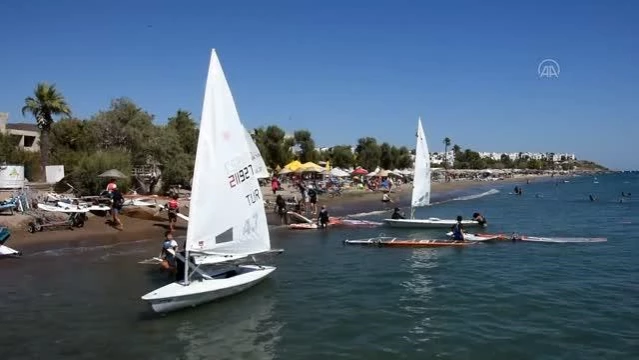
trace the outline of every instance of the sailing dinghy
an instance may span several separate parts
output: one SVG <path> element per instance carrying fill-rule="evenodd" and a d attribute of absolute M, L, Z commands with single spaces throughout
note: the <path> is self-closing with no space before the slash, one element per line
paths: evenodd
<path fill-rule="evenodd" d="M 262 195 L 258 180 L 258 174 L 253 164 L 251 147 L 247 140 L 246 131 L 239 118 L 233 98 L 215 50 L 212 50 L 202 112 L 195 164 L 190 207 L 189 222 L 184 252 L 175 255 L 185 265 L 183 279 L 154 290 L 141 297 L 157 312 L 168 312 L 195 306 L 243 291 L 258 283 L 274 271 L 275 267 L 246 263 L 251 260 L 256 263 L 254 255 L 277 252 L 282 250 L 271 251 L 265 210 L 262 201 Z"/>
<path fill-rule="evenodd" d="M 442 219 L 436 218 L 420 219 L 416 219 L 414 215 L 416 208 L 430 205 L 431 183 L 431 174 L 430 157 L 428 149 L 427 142 L 422 125 L 421 118 L 419 118 L 418 122 L 415 161 L 414 165 L 415 170 L 412 193 L 410 219 L 384 219 L 384 222 L 391 227 L 416 228 L 450 228 L 458 222 L 453 219 Z M 461 222 L 464 227 L 481 226 L 477 221 L 471 220 L 465 220 Z"/>

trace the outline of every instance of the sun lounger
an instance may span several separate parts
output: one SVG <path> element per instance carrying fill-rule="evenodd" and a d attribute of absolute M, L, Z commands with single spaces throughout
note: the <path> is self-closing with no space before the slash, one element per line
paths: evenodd
<path fill-rule="evenodd" d="M 16 208 L 17 204 L 14 198 L 10 200 L 4 201 L 0 201 L 0 212 L 3 212 L 10 211 L 10 212 L 12 216 L 15 208 Z"/>

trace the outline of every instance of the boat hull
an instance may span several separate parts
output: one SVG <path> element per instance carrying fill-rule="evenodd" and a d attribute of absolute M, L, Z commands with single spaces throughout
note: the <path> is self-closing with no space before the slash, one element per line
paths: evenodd
<path fill-rule="evenodd" d="M 430 218 L 428 219 L 384 219 L 384 223 L 392 227 L 401 228 L 450 228 L 458 222 L 452 219 L 446 219 Z M 483 227 L 477 221 L 465 220 L 461 222 L 463 227 Z"/>
<path fill-rule="evenodd" d="M 270 266 L 246 265 L 239 265 L 240 274 L 228 278 L 204 279 L 199 279 L 191 281 L 187 286 L 181 283 L 175 282 L 155 290 L 143 296 L 142 299 L 148 302 L 154 311 L 160 313 L 172 312 L 186 308 L 193 307 L 241 292 L 259 283 L 277 268 Z"/>
<path fill-rule="evenodd" d="M 5 245 L 0 245 L 0 257 L 15 257 L 20 256 L 23 254 L 21 252 L 11 248 Z"/>
<path fill-rule="evenodd" d="M 436 247 L 465 247 L 473 244 L 473 242 L 460 242 L 436 240 L 404 240 L 387 237 L 377 237 L 375 238 L 356 240 L 345 240 L 344 243 L 350 245 L 378 246 L 379 247 L 407 247 L 416 248 L 427 247 L 431 248 Z"/>

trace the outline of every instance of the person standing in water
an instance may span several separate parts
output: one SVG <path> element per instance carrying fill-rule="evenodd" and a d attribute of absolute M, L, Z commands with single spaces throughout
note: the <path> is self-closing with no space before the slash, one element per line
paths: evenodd
<path fill-rule="evenodd" d="M 325 228 L 328 226 L 329 222 L 329 215 L 326 206 L 322 205 L 321 209 L 318 215 L 318 228 Z"/>
<path fill-rule="evenodd" d="M 178 242 L 174 239 L 171 231 L 166 231 L 165 234 L 165 240 L 164 240 L 161 252 L 160 257 L 163 260 L 161 266 L 163 270 L 175 270 L 176 266 L 175 255 L 178 250 Z"/>
<path fill-rule="evenodd" d="M 285 200 L 282 195 L 278 194 L 276 198 L 276 211 L 279 216 L 280 216 L 280 220 L 282 225 L 286 225 L 288 224 L 287 213 L 287 205 Z"/>
<path fill-rule="evenodd" d="M 464 241 L 464 233 L 462 223 L 462 216 L 460 215 L 461 216 L 457 216 L 457 224 L 453 225 L 451 229 L 453 234 L 452 235 L 453 240 L 456 241 Z"/>
<path fill-rule="evenodd" d="M 389 204 L 393 203 L 392 199 L 390 197 L 388 191 L 384 191 L 381 200 L 385 207 L 386 209 L 389 205 Z"/>
<path fill-rule="evenodd" d="M 394 210 L 393 215 L 392 213 L 391 219 L 405 219 L 405 217 L 401 214 L 400 209 L 401 208 L 395 207 Z"/>
<path fill-rule="evenodd" d="M 474 213 L 473 214 L 473 218 L 471 218 L 475 221 L 477 221 L 480 226 L 485 227 L 487 224 L 487 222 L 484 216 L 481 214 L 477 212 L 476 212 Z"/>

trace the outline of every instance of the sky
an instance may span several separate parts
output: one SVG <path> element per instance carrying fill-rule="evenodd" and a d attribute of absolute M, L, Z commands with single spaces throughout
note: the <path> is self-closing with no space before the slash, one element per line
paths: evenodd
<path fill-rule="evenodd" d="M 226 0 L 148 1 L 2 0 L 3 25 L 0 40 L 0 111 L 10 113 L 10 122 L 34 122 L 20 114 L 21 106 L 39 81 L 53 82 L 69 101 L 75 117 L 86 118 L 108 107 L 112 98 L 129 97 L 162 124 L 179 109 L 187 109 L 199 120 L 211 47 L 217 50 L 242 119 L 247 129 L 274 124 L 291 133 L 297 129 L 309 129 L 319 147 L 356 143 L 359 137 L 372 136 L 383 142 L 414 147 L 417 118 L 421 115 L 431 151 L 443 151 L 442 139 L 449 136 L 454 144 L 479 151 L 575 153 L 578 158 L 594 160 L 614 169 L 639 169 L 639 21 L 639 2 L 631 0 L 602 1 L 437 1 L 313 0 L 266 1 Z M 550 58 L 559 65 L 557 76 L 539 77 L 539 63 Z"/>

